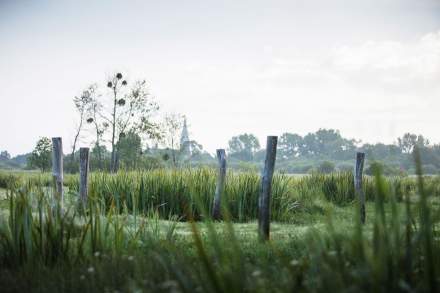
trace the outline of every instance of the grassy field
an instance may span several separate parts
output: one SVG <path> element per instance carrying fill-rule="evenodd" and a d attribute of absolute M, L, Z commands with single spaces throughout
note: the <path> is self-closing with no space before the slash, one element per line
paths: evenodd
<path fill-rule="evenodd" d="M 3 292 L 206 292 L 283 292 L 290 291 L 313 292 L 343 291 L 388 292 L 435 292 L 440 288 L 439 203 L 437 178 L 366 178 L 364 187 L 367 194 L 367 222 L 364 226 L 359 223 L 358 208 L 351 185 L 351 174 L 315 175 L 300 178 L 290 177 L 279 174 L 275 177 L 272 207 L 271 241 L 259 242 L 255 217 L 259 180 L 256 174 L 228 174 L 224 207 L 225 222 L 212 222 L 208 214 L 216 174 L 211 169 L 171 171 L 162 170 L 146 173 L 92 174 L 91 179 L 90 198 L 87 207 L 77 206 L 77 177 L 66 176 L 66 194 L 64 210 L 58 209 L 50 188 L 50 175 L 26 175 L 14 178 L 4 173 L 0 178 L 6 188 L 0 189 L 0 286 Z M 191 205 L 193 209 L 161 208 L 172 200 Z"/>

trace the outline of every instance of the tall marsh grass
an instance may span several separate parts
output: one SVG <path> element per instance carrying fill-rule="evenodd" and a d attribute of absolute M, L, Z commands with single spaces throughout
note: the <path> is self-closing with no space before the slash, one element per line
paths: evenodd
<path fill-rule="evenodd" d="M 207 213 L 211 211 L 217 173 L 216 169 L 202 168 L 193 169 L 159 169 L 148 171 L 109 173 L 91 173 L 89 193 L 91 198 L 103 200 L 105 210 L 114 207 L 119 213 L 125 210 L 131 213 L 144 214 L 148 211 L 155 210 L 160 218 L 167 219 L 176 217 L 183 221 L 190 217 L 196 220 L 203 220 L 200 205 Z M 313 174 L 308 176 L 296 177 L 278 173 L 274 175 L 272 198 L 272 209 L 271 218 L 275 221 L 289 221 L 296 213 L 314 210 L 317 201 L 327 201 L 342 206 L 352 203 L 356 200 L 355 196 L 353 176 L 351 172 L 327 174 Z M 252 173 L 228 172 L 222 201 L 227 208 L 233 221 L 244 222 L 256 219 L 260 182 L 260 174 Z M 49 174 L 16 174 L 0 173 L 0 187 L 24 184 L 50 186 L 52 180 Z M 392 194 L 398 201 L 402 201 L 404 196 L 415 194 L 417 184 L 415 178 L 405 177 L 387 177 L 388 194 Z M 373 177 L 365 176 L 363 187 L 367 201 L 373 201 L 377 194 Z M 425 177 L 426 187 L 433 195 L 440 195 L 440 182 L 438 177 Z M 74 192 L 78 191 L 78 176 L 68 174 L 65 178 L 65 185 L 67 189 Z"/>

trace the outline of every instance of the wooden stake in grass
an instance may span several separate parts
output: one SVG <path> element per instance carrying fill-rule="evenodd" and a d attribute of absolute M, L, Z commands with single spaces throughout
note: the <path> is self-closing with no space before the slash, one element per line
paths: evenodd
<path fill-rule="evenodd" d="M 80 186 L 79 191 L 81 203 L 84 205 L 86 204 L 88 195 L 88 183 L 89 161 L 89 148 L 80 148 Z"/>
<path fill-rule="evenodd" d="M 52 172 L 54 184 L 56 198 L 60 203 L 62 208 L 63 198 L 63 159 L 62 138 L 60 137 L 53 137 L 52 140 Z"/>
<path fill-rule="evenodd" d="M 365 153 L 361 152 L 357 152 L 356 158 L 355 175 L 354 181 L 356 194 L 359 200 L 360 212 L 360 219 L 362 224 L 366 223 L 365 222 L 366 217 L 365 206 L 365 195 L 363 191 L 362 186 L 363 169 L 365 157 Z"/>
<path fill-rule="evenodd" d="M 216 188 L 213 204 L 212 216 L 215 220 L 219 220 L 221 217 L 221 197 L 223 193 L 224 189 L 225 180 L 226 174 L 226 157 L 225 150 L 223 149 L 217 149 L 217 156 L 219 167 L 219 171 L 217 179 Z"/>
<path fill-rule="evenodd" d="M 266 155 L 264 169 L 261 178 L 261 185 L 259 199 L 259 209 L 258 222 L 259 236 L 261 240 L 268 240 L 270 231 L 270 207 L 271 193 L 272 181 L 275 163 L 276 156 L 277 140 L 277 136 L 268 136 L 267 139 Z"/>

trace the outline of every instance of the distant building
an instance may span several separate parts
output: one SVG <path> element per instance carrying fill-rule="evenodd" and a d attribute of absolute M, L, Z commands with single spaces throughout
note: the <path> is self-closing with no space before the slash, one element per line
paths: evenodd
<path fill-rule="evenodd" d="M 190 156 L 192 151 L 191 148 L 191 142 L 189 138 L 189 134 L 187 124 L 186 117 L 185 117 L 182 131 L 180 139 L 180 150 L 183 156 L 187 156 L 188 157 Z"/>

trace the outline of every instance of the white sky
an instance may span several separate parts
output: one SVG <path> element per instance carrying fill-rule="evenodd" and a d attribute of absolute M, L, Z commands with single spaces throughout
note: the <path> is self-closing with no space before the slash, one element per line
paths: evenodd
<path fill-rule="evenodd" d="M 153 93 L 165 111 L 179 112 L 188 116 L 191 135 L 209 151 L 226 146 L 231 136 L 246 132 L 255 133 L 264 145 L 266 135 L 279 135 L 285 131 L 303 134 L 321 128 L 337 128 L 343 136 L 360 139 L 364 142 L 391 142 L 406 131 L 425 134 L 432 142 L 440 142 L 440 0 L 356 0 L 224 1 L 85 1 L 50 1 L 0 0 L 0 149 L 16 154 L 31 151 L 39 136 L 63 136 L 66 151 L 70 146 L 76 118 L 72 98 L 93 81 L 103 83 L 110 73 L 118 71 L 127 72 L 128 79 L 147 78 Z"/>

